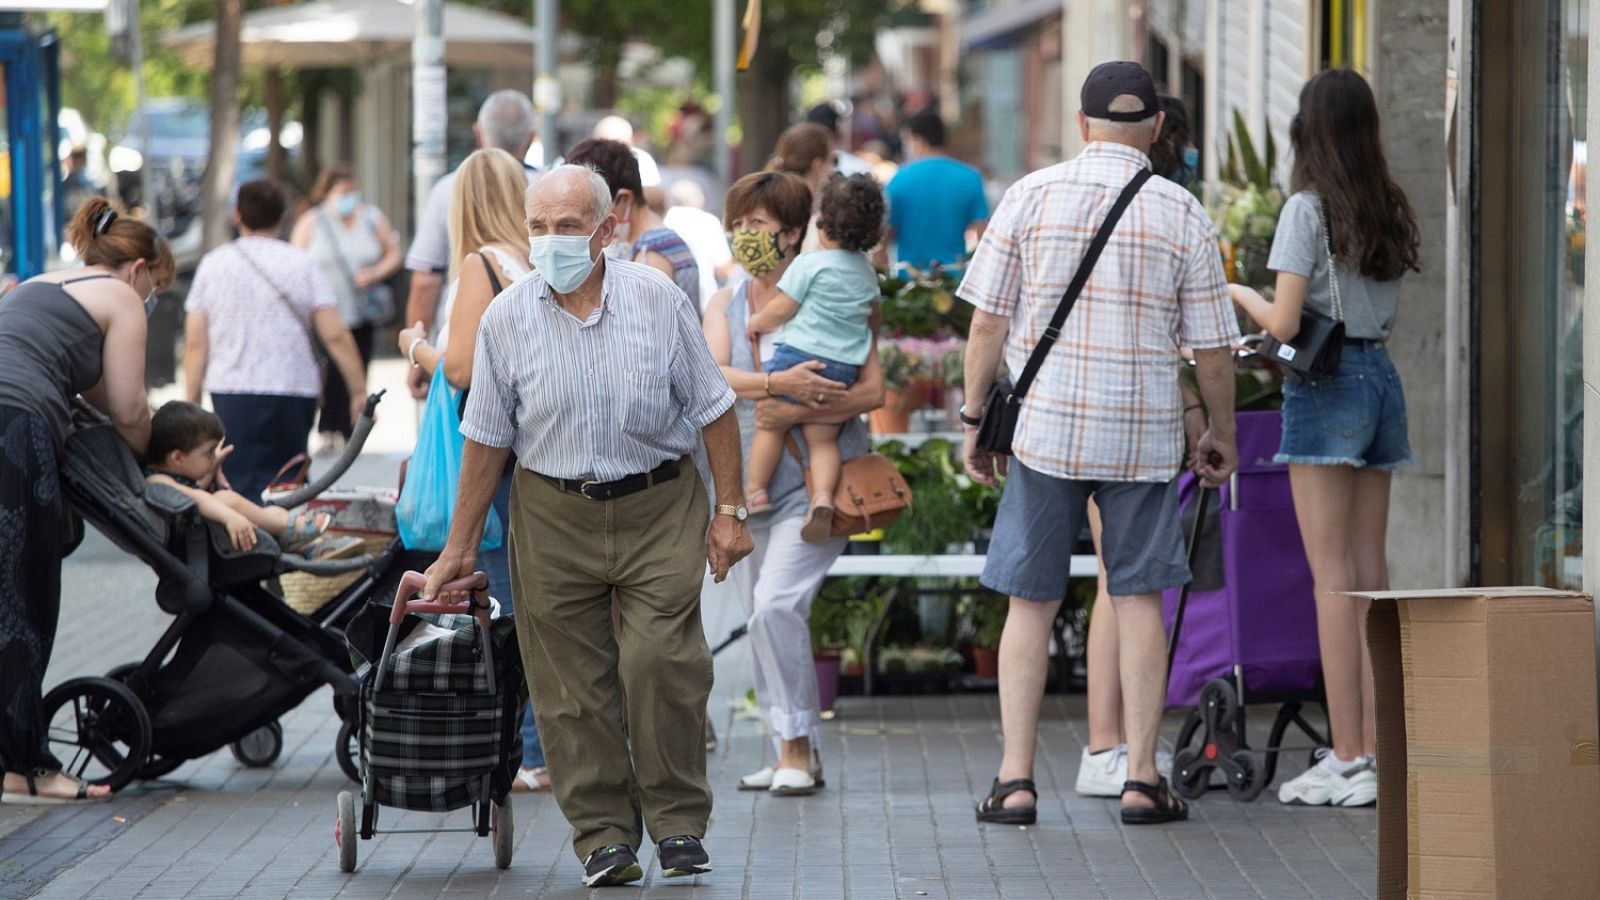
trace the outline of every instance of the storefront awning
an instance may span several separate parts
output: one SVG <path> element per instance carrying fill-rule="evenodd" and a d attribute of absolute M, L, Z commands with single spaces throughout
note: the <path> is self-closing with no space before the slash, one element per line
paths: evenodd
<path fill-rule="evenodd" d="M 1063 0 L 1022 0 L 1019 2 L 983 10 L 967 17 L 961 24 L 960 37 L 962 45 L 969 49 L 981 49 L 1008 45 L 1020 39 L 1024 30 L 1045 19 L 1063 14 Z"/>
<path fill-rule="evenodd" d="M 303 68 L 344 68 L 386 62 L 409 65 L 414 31 L 414 8 L 407 0 L 318 0 L 287 6 L 266 7 L 244 15 L 242 25 L 243 64 Z M 519 18 L 458 3 L 444 3 L 443 29 L 446 46 L 446 64 L 450 67 L 532 69 L 536 32 Z M 211 64 L 216 23 L 204 21 L 167 34 L 162 42 L 179 52 L 187 64 L 204 67 Z"/>

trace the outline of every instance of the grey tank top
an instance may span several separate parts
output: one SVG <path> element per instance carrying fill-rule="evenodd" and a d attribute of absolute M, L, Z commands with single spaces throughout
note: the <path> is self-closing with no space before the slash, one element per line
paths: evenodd
<path fill-rule="evenodd" d="M 0 300 L 0 359 L 7 361 L 0 369 L 0 406 L 30 411 L 44 418 L 59 449 L 63 444 L 69 423 L 69 407 L 73 397 L 101 381 L 103 334 L 92 316 L 63 287 L 79 281 L 111 277 L 106 275 L 86 275 L 56 283 L 40 281 L 23 283 Z"/>
<path fill-rule="evenodd" d="M 809 502 L 805 488 L 804 473 L 792 455 L 785 451 L 768 487 L 769 497 L 775 508 L 773 518 L 778 519 L 803 514 Z M 761 367 L 754 359 L 751 344 L 745 337 L 749 308 L 748 288 L 750 283 L 747 279 L 737 286 L 726 308 L 726 316 L 732 341 L 731 366 L 751 371 L 760 371 Z M 838 440 L 842 459 L 849 460 L 871 451 L 868 432 L 861 419 L 857 417 L 843 426 Z M 755 401 L 741 399 L 736 401 L 735 408 L 740 429 L 743 457 L 747 460 L 755 432 Z M 793 434 L 804 453 L 804 439 L 797 428 Z"/>

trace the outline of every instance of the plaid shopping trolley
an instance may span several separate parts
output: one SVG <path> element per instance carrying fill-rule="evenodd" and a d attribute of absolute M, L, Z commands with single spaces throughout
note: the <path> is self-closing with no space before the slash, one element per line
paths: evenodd
<path fill-rule="evenodd" d="M 352 624 L 347 638 L 362 686 L 358 718 L 361 822 L 355 820 L 356 797 L 347 791 L 339 794 L 336 833 L 341 871 L 355 870 L 357 840 L 376 836 L 379 806 L 427 812 L 446 812 L 471 807 L 474 825 L 465 828 L 387 829 L 382 833 L 425 831 L 471 831 L 482 837 L 493 835 L 496 866 L 506 868 L 511 862 L 513 830 L 508 797 L 521 753 L 519 729 L 526 694 L 513 624 L 508 618 L 494 618 L 484 572 L 446 586 L 446 591 L 470 591 L 470 600 L 456 605 L 420 601 L 415 594 L 427 581 L 421 573 L 408 572 L 402 577 L 393 606 L 369 605 Z"/>

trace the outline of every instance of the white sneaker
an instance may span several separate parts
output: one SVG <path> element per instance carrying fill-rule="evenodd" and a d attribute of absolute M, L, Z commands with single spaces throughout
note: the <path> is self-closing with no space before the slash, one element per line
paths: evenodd
<path fill-rule="evenodd" d="M 1362 756 L 1353 761 L 1340 760 L 1327 747 L 1316 751 L 1317 763 L 1299 776 L 1281 785 L 1278 794 L 1281 803 L 1290 805 L 1358 807 L 1375 804 L 1377 793 L 1377 775 L 1373 758 L 1369 756 Z"/>
<path fill-rule="evenodd" d="M 1086 746 L 1083 750 L 1075 787 L 1078 794 L 1085 796 L 1119 798 L 1123 792 L 1123 786 L 1128 777 L 1128 753 L 1126 744 L 1120 744 L 1113 748 L 1092 754 Z M 1171 779 L 1173 755 L 1163 740 L 1156 751 L 1156 766 L 1159 776 Z"/>

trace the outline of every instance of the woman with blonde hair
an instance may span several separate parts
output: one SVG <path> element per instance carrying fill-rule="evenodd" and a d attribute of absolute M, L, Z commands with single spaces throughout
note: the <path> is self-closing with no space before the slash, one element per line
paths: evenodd
<path fill-rule="evenodd" d="M 399 350 L 431 377 L 440 365 L 451 386 L 465 390 L 471 383 L 477 332 L 482 315 L 505 287 L 528 273 L 529 245 L 523 203 L 529 180 L 521 163 L 504 150 L 486 147 L 471 154 L 456 172 L 447 219 L 450 242 L 449 282 L 438 317 L 446 323 L 431 346 L 421 321 L 399 332 Z M 550 783 L 530 704 L 522 724 L 523 760 L 513 787 L 517 790 L 547 791 Z M 490 578 L 490 593 L 509 615 L 514 607 L 509 562 L 509 542 L 496 549 L 481 552 L 479 558 Z M 510 460 L 492 502 L 502 522 L 509 522 L 509 499 L 514 460 Z"/>

